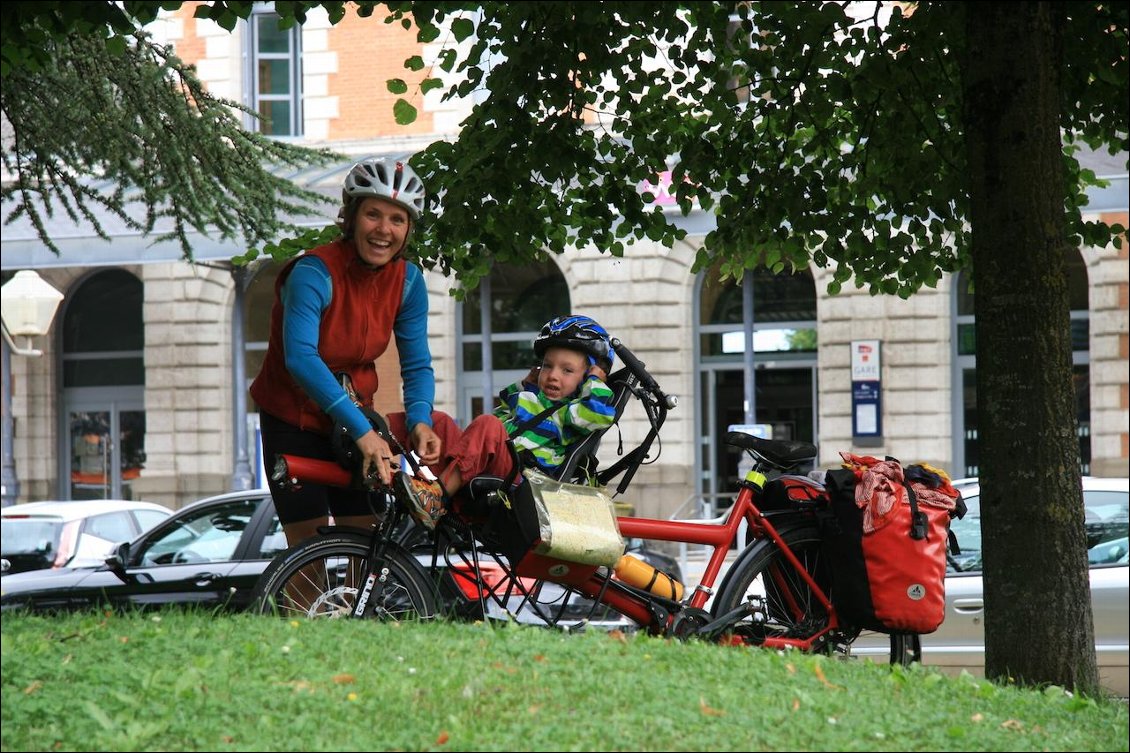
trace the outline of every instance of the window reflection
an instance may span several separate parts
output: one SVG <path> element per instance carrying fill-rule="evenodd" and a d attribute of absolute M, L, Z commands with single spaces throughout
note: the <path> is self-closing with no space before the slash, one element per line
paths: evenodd
<path fill-rule="evenodd" d="M 752 272 L 754 313 L 753 346 L 756 353 L 815 353 L 817 346 L 815 285 L 810 271 L 803 270 L 792 273 L 775 273 L 762 268 Z M 702 320 L 700 347 L 704 357 L 741 356 L 745 351 L 745 333 L 743 329 L 743 289 L 740 281 L 721 281 L 716 267 L 706 274 L 701 290 L 700 313 Z"/>

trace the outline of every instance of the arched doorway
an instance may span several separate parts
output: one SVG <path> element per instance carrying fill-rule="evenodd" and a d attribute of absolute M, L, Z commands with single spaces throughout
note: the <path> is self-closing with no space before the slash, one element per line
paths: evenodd
<path fill-rule="evenodd" d="M 816 293 L 813 278 L 809 270 L 775 273 L 763 268 L 753 271 L 753 346 L 755 381 L 755 424 L 764 435 L 776 439 L 800 440 L 815 443 L 817 432 L 817 380 Z M 721 282 L 716 268 L 699 275 L 697 295 L 696 318 L 699 395 L 697 465 L 702 471 L 696 488 L 709 507 L 736 490 L 744 455 L 722 441 L 729 426 L 745 424 L 745 334 L 743 318 L 743 289 L 740 283 Z"/>
<path fill-rule="evenodd" d="M 242 300 L 243 309 L 242 316 L 244 340 L 244 384 L 238 386 L 247 397 L 247 454 L 255 486 L 263 489 L 267 484 L 268 463 L 263 455 L 259 429 L 260 425 L 258 407 L 249 397 L 250 386 L 262 367 L 269 341 L 271 317 L 275 299 L 275 287 L 278 275 L 287 262 L 271 261 L 261 261 L 251 269 Z M 236 276 L 236 285 L 243 284 L 240 276 Z"/>
<path fill-rule="evenodd" d="M 146 418 L 144 406 L 145 367 L 144 358 L 143 284 L 136 276 L 120 268 L 97 272 L 83 280 L 67 297 L 62 329 L 61 372 L 64 428 L 59 435 L 64 442 L 60 458 L 61 497 L 68 499 L 133 499 L 131 481 L 139 476 L 146 461 L 145 444 Z"/>

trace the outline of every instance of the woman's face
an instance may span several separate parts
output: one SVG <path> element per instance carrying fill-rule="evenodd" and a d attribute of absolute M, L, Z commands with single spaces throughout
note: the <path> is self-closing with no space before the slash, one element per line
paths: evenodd
<path fill-rule="evenodd" d="M 386 264 L 404 247 L 411 225 L 407 211 L 400 206 L 383 198 L 367 197 L 361 202 L 356 211 L 354 222 L 353 240 L 359 257 L 367 264 L 374 267 L 380 267 Z"/>
<path fill-rule="evenodd" d="M 548 397 L 553 400 L 564 400 L 577 391 L 588 369 L 587 357 L 579 352 L 559 347 L 550 347 L 545 352 L 538 378 L 538 387 Z"/>

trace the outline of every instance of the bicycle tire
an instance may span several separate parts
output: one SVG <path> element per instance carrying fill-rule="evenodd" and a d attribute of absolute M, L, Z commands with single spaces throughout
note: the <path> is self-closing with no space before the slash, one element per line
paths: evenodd
<path fill-rule="evenodd" d="M 358 591 L 357 586 L 367 571 L 370 539 L 366 534 L 343 532 L 316 536 L 298 544 L 277 556 L 260 577 L 252 596 L 252 612 L 285 617 L 347 617 L 352 614 Z M 379 598 L 365 608 L 366 616 L 393 621 L 434 618 L 437 613 L 437 601 L 432 581 L 417 560 L 398 546 L 390 544 L 385 554 L 388 577 Z M 287 588 L 301 595 L 292 599 Z"/>
<path fill-rule="evenodd" d="M 713 615 L 724 614 L 740 606 L 751 596 L 763 598 L 763 609 L 734 627 L 731 634 L 758 645 L 770 637 L 808 639 L 828 626 L 828 614 L 796 570 L 785 558 L 781 549 L 770 539 L 759 539 L 743 551 L 729 570 L 713 603 Z M 877 633 L 848 629 L 834 631 L 820 646 L 820 651 L 852 657 L 887 657 L 890 663 L 906 665 L 920 659 L 920 641 L 918 635 Z M 815 524 L 802 523 L 791 527 L 778 529 L 784 542 L 826 594 L 831 594 L 829 564 L 822 549 L 820 532 Z"/>

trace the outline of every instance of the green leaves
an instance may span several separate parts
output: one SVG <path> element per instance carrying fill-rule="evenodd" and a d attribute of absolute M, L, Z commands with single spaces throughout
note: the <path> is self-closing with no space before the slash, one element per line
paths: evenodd
<path fill-rule="evenodd" d="M 469 38 L 475 34 L 475 28 L 473 22 L 469 19 L 465 17 L 461 17 L 453 20 L 451 27 L 452 34 L 456 42 L 462 42 Z"/>
<path fill-rule="evenodd" d="M 418 109 L 402 98 L 396 101 L 393 108 L 395 121 L 400 125 L 408 125 L 415 121 L 418 115 Z"/>
<path fill-rule="evenodd" d="M 139 32 L 120 51 L 96 36 L 75 34 L 50 43 L 50 63 L 35 70 L 26 67 L 9 73 L 3 81 L 3 112 L 20 138 L 5 144 L 2 165 L 15 179 L 3 186 L 2 195 L 12 206 L 4 220 L 25 214 L 48 246 L 55 250 L 46 222 L 60 213 L 73 223 L 86 223 L 103 238 L 107 235 L 94 209 L 101 208 L 129 228 L 158 240 L 176 239 L 188 260 L 192 258 L 191 232 L 218 238 L 241 237 L 249 246 L 271 241 L 295 228 L 294 221 L 323 214 L 323 196 L 300 189 L 286 177 L 287 168 L 327 163 L 337 156 L 325 150 L 305 149 L 244 130 L 241 119 L 244 107 L 209 95 L 190 68 Z M 110 176 L 112 180 L 96 181 L 91 176 Z"/>
<path fill-rule="evenodd" d="M 895 11 L 880 33 L 877 17 L 847 15 L 856 9 L 836 3 L 557 3 L 357 2 L 357 13 L 414 28 L 435 61 L 416 54 L 405 61 L 405 70 L 423 74 L 417 94 L 476 98 L 455 142 L 437 142 L 413 159 L 437 202 L 414 242 L 422 258 L 471 284 L 491 261 L 522 261 L 532 254 L 586 244 L 615 255 L 639 239 L 670 245 L 685 233 L 643 187 L 646 177 L 671 170 L 674 205 L 681 213 L 713 212 L 717 227 L 705 237 L 704 261 L 767 259 L 774 263 L 835 265 L 834 288 L 852 279 L 858 287 L 905 296 L 967 263 L 969 256 L 968 194 L 958 64 L 963 43 L 960 16 L 953 4 L 919 4 L 911 16 Z M 1066 143 L 1127 150 L 1126 10 L 1123 6 L 1078 4 L 1066 20 L 1063 125 Z M 62 28 L 107 41 L 100 55 L 127 54 L 125 30 L 177 3 L 96 3 L 28 5 L 4 14 L 5 112 L 9 98 L 8 66 L 35 69 Z M 1064 209 L 1072 243 L 1122 243 L 1114 229 L 1081 219 L 1087 187 L 1101 184 L 1068 153 Z M 251 12 L 253 3 L 216 0 L 197 6 L 196 14 L 229 29 Z M 388 79 L 396 123 L 410 125 L 420 116 L 407 78 Z M 332 23 L 344 18 L 343 2 L 278 2 L 274 9 L 288 22 L 301 22 L 314 7 L 323 7 Z M 91 111 L 90 123 L 104 122 L 106 115 Z M 74 195 L 69 210 L 83 213 Z"/>

